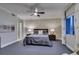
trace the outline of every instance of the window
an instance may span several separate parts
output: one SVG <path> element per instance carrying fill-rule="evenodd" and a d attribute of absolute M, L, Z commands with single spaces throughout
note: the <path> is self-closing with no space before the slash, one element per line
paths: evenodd
<path fill-rule="evenodd" d="M 68 16 L 66 19 L 66 34 L 70 34 L 74 35 L 74 16 Z"/>

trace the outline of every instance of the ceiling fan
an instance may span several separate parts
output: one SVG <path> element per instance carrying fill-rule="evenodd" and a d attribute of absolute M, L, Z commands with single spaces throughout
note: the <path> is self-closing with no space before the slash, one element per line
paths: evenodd
<path fill-rule="evenodd" d="M 38 8 L 35 8 L 33 12 L 34 13 L 30 15 L 32 16 L 34 15 L 40 17 L 40 14 L 45 14 L 45 12 L 39 11 Z"/>
<path fill-rule="evenodd" d="M 27 6 L 28 10 L 26 10 L 27 13 L 31 13 L 30 17 L 31 16 L 35 16 L 40 17 L 41 14 L 45 14 L 45 12 L 40 10 L 44 10 L 44 8 L 38 3 L 31 3 L 31 5 L 29 4 L 18 4 L 21 6 L 26 8 Z"/>

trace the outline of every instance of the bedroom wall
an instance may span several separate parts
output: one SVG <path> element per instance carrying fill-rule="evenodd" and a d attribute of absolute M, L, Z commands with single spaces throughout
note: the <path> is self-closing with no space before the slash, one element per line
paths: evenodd
<path fill-rule="evenodd" d="M 57 39 L 61 39 L 62 33 L 61 35 L 62 32 L 61 25 L 55 28 L 55 32 Z"/>
<path fill-rule="evenodd" d="M 46 29 L 44 28 L 49 29 L 49 34 L 51 33 L 52 35 L 52 32 L 50 32 L 51 29 L 55 29 L 54 35 L 55 34 L 57 38 L 57 39 L 61 39 L 61 27 L 60 23 L 61 25 L 61 20 L 59 19 L 42 19 L 38 20 L 39 19 L 35 20 L 28 20 L 24 21 L 24 26 L 25 28 L 32 27 L 40 29 L 38 28 L 42 28 Z M 27 31 L 26 30 L 26 32 L 27 32 Z M 25 32 L 25 34 L 26 34 L 26 33 Z"/>
<path fill-rule="evenodd" d="M 79 4 L 78 2 L 75 6 L 75 26 L 76 38 L 76 51 L 79 51 Z"/>
<path fill-rule="evenodd" d="M 3 33 L 5 32 L 1 33 L 0 32 L 1 43 L 1 47 L 4 47 L 17 41 L 17 17 L 12 16 L 12 15 L 5 11 L 1 9 L 0 10 L 0 25 L 14 25 L 15 26 L 15 30 L 13 32 L 9 32 Z"/>
<path fill-rule="evenodd" d="M 79 3 L 77 3 L 73 5 L 67 10 L 66 15 L 66 16 L 73 15 L 74 15 L 74 23 L 75 31 L 75 35 L 66 35 L 65 33 L 65 39 L 64 40 L 66 44 L 66 46 L 67 46 L 73 51 L 79 51 Z M 65 31 L 64 29 L 63 31 Z M 65 29 L 65 26 L 64 27 Z"/>
<path fill-rule="evenodd" d="M 66 41 L 66 44 L 72 51 L 75 51 L 75 42 L 76 40 L 75 39 L 76 39 L 76 35 L 69 35 L 69 34 L 65 34 L 65 41 Z M 72 5 L 68 10 L 66 10 L 66 18 L 67 16 L 74 15 L 75 18 L 75 5 Z M 74 19 L 76 19 L 74 18 Z M 65 22 L 64 22 L 65 23 Z"/>

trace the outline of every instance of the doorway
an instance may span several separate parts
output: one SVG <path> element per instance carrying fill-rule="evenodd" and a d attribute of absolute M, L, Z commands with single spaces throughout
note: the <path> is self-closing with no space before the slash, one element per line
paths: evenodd
<path fill-rule="evenodd" d="M 23 34 L 23 22 L 21 21 L 17 23 L 17 38 L 18 40 L 22 40 Z"/>

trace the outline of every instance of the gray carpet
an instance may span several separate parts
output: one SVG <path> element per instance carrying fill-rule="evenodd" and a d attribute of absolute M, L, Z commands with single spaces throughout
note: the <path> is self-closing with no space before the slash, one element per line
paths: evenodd
<path fill-rule="evenodd" d="M 71 53 L 73 52 L 70 50 L 65 46 L 61 44 L 61 41 L 54 41 L 52 42 L 53 46 L 53 47 L 42 46 L 38 46 L 28 45 L 24 47 L 22 41 L 15 43 L 4 48 L 0 49 L 0 55 L 60 55 L 64 53 L 72 54 Z"/>

